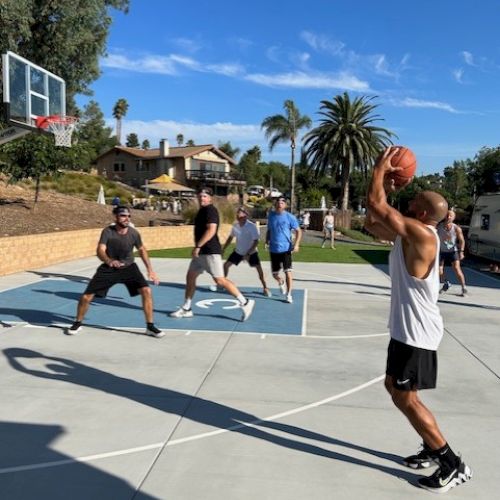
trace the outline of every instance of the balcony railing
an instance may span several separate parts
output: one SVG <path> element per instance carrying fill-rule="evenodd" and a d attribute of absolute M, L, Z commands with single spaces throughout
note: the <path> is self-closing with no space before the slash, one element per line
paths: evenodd
<path fill-rule="evenodd" d="M 186 178 L 189 180 L 201 180 L 207 182 L 216 182 L 220 184 L 246 185 L 246 182 L 237 178 L 237 174 L 234 174 L 229 172 L 225 172 L 202 170 L 186 170 Z"/>

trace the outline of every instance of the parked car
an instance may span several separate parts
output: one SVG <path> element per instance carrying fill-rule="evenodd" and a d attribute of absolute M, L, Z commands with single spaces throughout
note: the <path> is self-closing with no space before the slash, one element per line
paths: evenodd
<path fill-rule="evenodd" d="M 265 190 L 266 189 L 262 186 L 256 185 L 252 185 L 247 188 L 247 194 L 251 196 L 257 196 L 261 197 L 264 196 Z"/>
<path fill-rule="evenodd" d="M 268 190 L 268 192 L 267 197 L 272 198 L 277 198 L 284 195 L 283 194 L 283 193 L 276 188 L 272 188 Z"/>

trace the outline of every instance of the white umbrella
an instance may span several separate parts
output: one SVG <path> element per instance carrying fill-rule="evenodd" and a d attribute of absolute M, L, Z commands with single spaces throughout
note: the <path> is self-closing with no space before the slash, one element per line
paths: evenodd
<path fill-rule="evenodd" d="M 105 199 L 104 189 L 102 184 L 101 183 L 97 199 L 97 203 L 103 205 L 105 205 L 106 204 Z"/>

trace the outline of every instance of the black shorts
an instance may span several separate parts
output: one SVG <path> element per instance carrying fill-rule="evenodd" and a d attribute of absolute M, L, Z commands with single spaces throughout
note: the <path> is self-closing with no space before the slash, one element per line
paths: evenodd
<path fill-rule="evenodd" d="M 429 350 L 408 345 L 391 338 L 388 348 L 388 353 L 386 373 L 393 378 L 393 387 L 399 390 L 410 390 L 431 389 L 436 387 L 437 375 L 437 355 L 436 351 Z"/>
<path fill-rule="evenodd" d="M 274 253 L 270 252 L 271 265 L 271 269 L 273 274 L 279 273 L 280 269 L 283 268 L 284 272 L 292 272 L 292 257 L 291 252 Z"/>
<path fill-rule="evenodd" d="M 228 258 L 228 261 L 237 266 L 244 258 L 245 257 L 239 254 L 235 251 L 233 251 Z M 254 253 L 250 255 L 248 259 L 248 263 L 250 267 L 255 267 L 261 264 L 260 259 L 258 255 L 258 252 L 254 252 Z"/>
<path fill-rule="evenodd" d="M 446 266 L 451 266 L 455 261 L 460 260 L 460 255 L 458 251 L 454 251 L 452 252 L 440 252 L 440 264 Z"/>
<path fill-rule="evenodd" d="M 99 266 L 95 274 L 89 283 L 84 293 L 87 294 L 94 294 L 98 297 L 105 297 L 109 289 L 116 284 L 124 284 L 127 288 L 130 296 L 135 296 L 139 294 L 139 289 L 149 286 L 143 275 L 136 264 L 134 263 L 129 266 L 121 268 L 113 268 L 103 264 Z"/>

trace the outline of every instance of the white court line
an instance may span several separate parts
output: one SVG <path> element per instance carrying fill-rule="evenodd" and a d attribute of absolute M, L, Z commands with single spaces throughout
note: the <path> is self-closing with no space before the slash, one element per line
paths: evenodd
<path fill-rule="evenodd" d="M 251 422 L 243 422 L 225 429 L 220 429 L 199 434 L 166 442 L 148 445 L 105 453 L 92 455 L 70 459 L 4 468 L 0 469 L 0 474 L 19 472 L 71 464 L 78 463 L 88 462 L 104 458 L 107 458 L 162 448 L 164 446 L 173 446 L 218 435 L 247 427 L 254 427 L 260 423 L 275 420 L 306 411 L 334 401 L 360 391 L 384 379 L 386 375 L 382 375 L 346 391 L 322 400 L 312 403 L 262 419 L 257 419 Z"/>
<path fill-rule="evenodd" d="M 301 336 L 306 336 L 307 334 L 307 308 L 308 292 L 308 288 L 304 289 L 304 296 L 303 311 L 302 325 Z"/>

